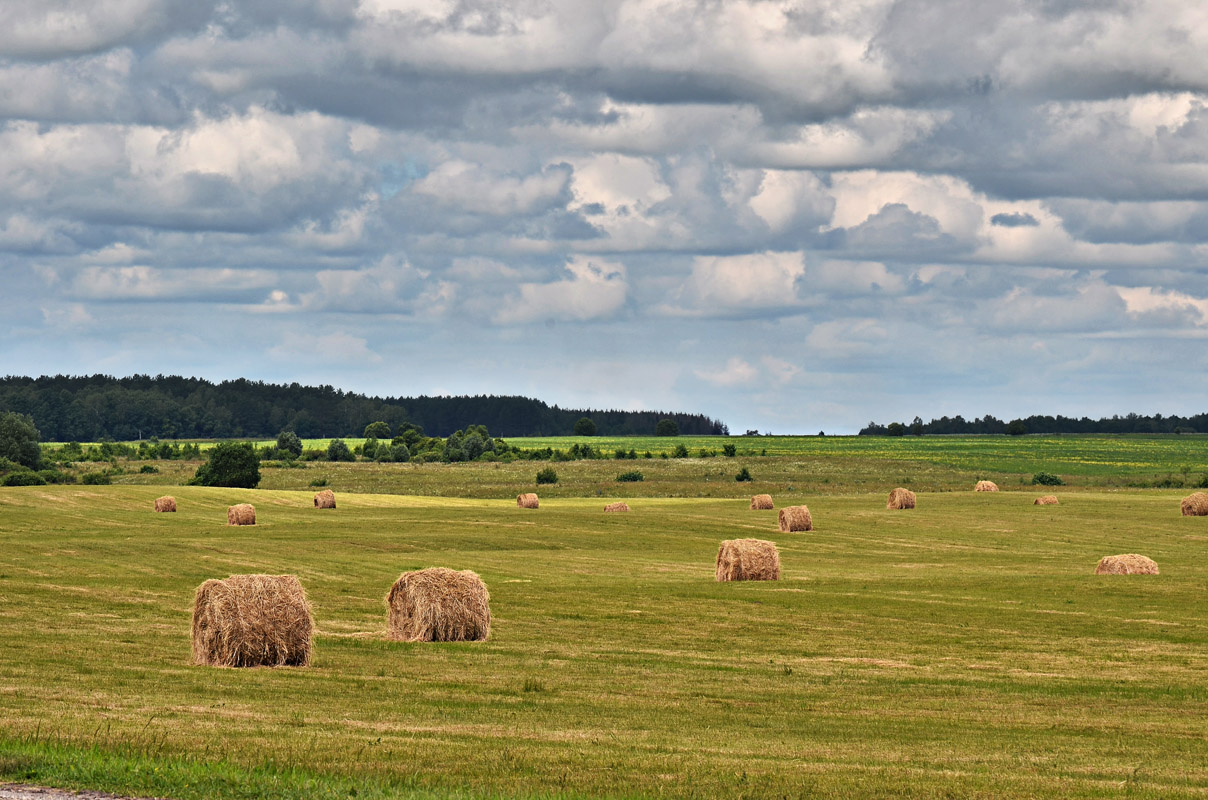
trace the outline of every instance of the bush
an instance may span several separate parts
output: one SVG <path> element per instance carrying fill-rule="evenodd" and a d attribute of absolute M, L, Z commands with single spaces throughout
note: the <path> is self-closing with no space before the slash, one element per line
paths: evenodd
<path fill-rule="evenodd" d="M 46 485 L 46 480 L 35 472 L 23 470 L 11 473 L 4 477 L 3 482 L 3 486 L 29 486 Z"/>
<path fill-rule="evenodd" d="M 679 436 L 679 431 L 678 425 L 673 419 L 665 418 L 658 421 L 655 430 L 655 436 Z"/>
<path fill-rule="evenodd" d="M 75 478 L 71 475 L 60 471 L 56 469 L 44 469 L 37 472 L 38 475 L 49 484 L 66 484 L 75 483 Z"/>
<path fill-rule="evenodd" d="M 313 480 L 309 483 L 309 486 L 315 488 L 319 488 L 328 486 L 328 481 L 325 477 L 321 477 Z"/>
<path fill-rule="evenodd" d="M 80 479 L 81 483 L 87 485 L 107 485 L 111 484 L 111 480 L 110 475 L 106 472 L 89 472 L 82 475 Z"/>
<path fill-rule="evenodd" d="M 276 447 L 282 457 L 289 458 L 297 458 L 301 456 L 303 449 L 302 441 L 294 431 L 283 431 L 278 434 L 276 442 Z"/>
<path fill-rule="evenodd" d="M 738 482 L 749 482 L 753 480 L 748 468 L 744 465 L 735 476 L 735 480 Z"/>
<path fill-rule="evenodd" d="M 355 461 L 355 457 L 346 443 L 341 439 L 334 439 L 329 442 L 327 450 L 327 460 L 335 462 L 348 462 Z"/>
<path fill-rule="evenodd" d="M 685 445 L 681 444 L 677 444 L 673 452 L 672 457 L 677 459 L 682 458 L 688 458 L 689 454 Z"/>
<path fill-rule="evenodd" d="M 536 477 L 536 482 L 538 485 L 543 484 L 556 484 L 558 481 L 558 476 L 555 470 L 551 467 L 548 467 L 537 472 Z"/>
<path fill-rule="evenodd" d="M 1064 481 L 1059 476 L 1044 472 L 1040 472 L 1033 475 L 1031 483 L 1035 485 L 1057 486 L 1064 485 Z"/>
<path fill-rule="evenodd" d="M 393 444 L 389 447 L 388 454 L 388 460 L 393 462 L 400 463 L 406 462 L 410 460 L 411 456 L 409 448 L 404 444 Z"/>
<path fill-rule="evenodd" d="M 593 420 L 587 417 L 581 417 L 576 423 L 574 427 L 574 434 L 580 436 L 595 436 L 597 432 L 597 427 Z"/>
<path fill-rule="evenodd" d="M 39 444 L 40 434 L 30 416 L 13 412 L 0 413 L 0 456 L 22 465 L 33 471 L 41 466 L 42 453 Z"/>
<path fill-rule="evenodd" d="M 254 446 L 248 442 L 220 442 L 210 450 L 208 461 L 199 467 L 191 483 L 196 485 L 241 488 L 255 488 L 260 481 L 259 462 Z"/>
<path fill-rule="evenodd" d="M 731 458 L 736 456 L 736 445 L 732 444 L 724 444 L 722 447 L 723 456 L 727 457 L 731 457 Z"/>
<path fill-rule="evenodd" d="M 161 471 L 157 467 L 148 464 L 141 467 L 139 471 L 140 474 L 157 474 Z"/>
<path fill-rule="evenodd" d="M 1196 488 L 1208 488 L 1208 473 L 1202 474 L 1202 476 Z"/>
<path fill-rule="evenodd" d="M 391 432 L 389 424 L 383 421 L 376 421 L 366 426 L 363 432 L 363 437 L 367 439 L 383 439 L 390 438 Z"/>
<path fill-rule="evenodd" d="M 640 471 L 632 470 L 619 474 L 616 478 L 616 482 L 640 482 L 644 481 L 644 475 Z"/>

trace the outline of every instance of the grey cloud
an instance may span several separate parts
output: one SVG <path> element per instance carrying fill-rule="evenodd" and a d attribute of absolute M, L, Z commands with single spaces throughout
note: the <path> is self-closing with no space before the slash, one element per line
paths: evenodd
<path fill-rule="evenodd" d="M 990 219 L 991 224 L 1006 227 L 1034 227 L 1039 225 L 1038 221 L 1034 216 L 1029 213 L 1000 213 L 992 216 Z"/>

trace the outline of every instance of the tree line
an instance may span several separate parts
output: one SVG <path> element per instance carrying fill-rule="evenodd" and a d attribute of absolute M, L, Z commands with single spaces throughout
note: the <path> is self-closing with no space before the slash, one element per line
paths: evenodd
<path fill-rule="evenodd" d="M 1012 435 L 1035 434 L 1174 434 L 1208 432 L 1208 413 L 1184 417 L 1155 414 L 1151 416 L 1130 413 L 1123 416 L 1116 415 L 1099 419 L 1038 415 L 1004 421 L 989 415 L 976 419 L 967 420 L 959 415 L 952 417 L 944 416 L 925 423 L 917 415 L 911 423 L 895 422 L 884 424 L 872 422 L 859 431 L 859 435 L 870 436 L 1007 434 Z"/>
<path fill-rule="evenodd" d="M 703 414 L 657 411 L 565 409 L 530 398 L 516 396 L 382 397 L 346 392 L 329 385 L 276 384 L 240 379 L 214 383 L 197 377 L 137 375 L 121 378 L 105 375 L 76 376 L 55 375 L 36 378 L 13 376 L 0 378 L 0 411 L 13 411 L 33 417 L 44 441 L 128 441 L 146 439 L 270 438 L 287 429 L 302 438 L 357 437 L 368 423 L 383 421 L 395 428 L 409 422 L 424 429 L 429 435 L 445 437 L 471 424 L 486 425 L 498 437 L 571 435 L 580 418 L 591 417 L 600 435 L 652 435 L 661 419 L 672 419 L 684 435 L 726 435 L 727 425 Z"/>

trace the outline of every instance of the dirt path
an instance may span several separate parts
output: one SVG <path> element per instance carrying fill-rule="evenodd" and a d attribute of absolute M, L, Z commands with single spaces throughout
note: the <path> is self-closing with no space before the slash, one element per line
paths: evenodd
<path fill-rule="evenodd" d="M 93 791 L 77 792 L 17 784 L 0 784 L 0 800 L 136 800 L 106 793 Z"/>

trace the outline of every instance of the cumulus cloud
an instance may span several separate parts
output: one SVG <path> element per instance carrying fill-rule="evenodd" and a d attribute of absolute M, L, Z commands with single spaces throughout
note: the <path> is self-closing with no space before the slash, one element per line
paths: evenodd
<path fill-rule="evenodd" d="M 565 263 L 565 271 L 570 277 L 546 283 L 523 283 L 519 285 L 519 293 L 504 298 L 493 319 L 498 324 L 520 324 L 543 320 L 584 321 L 606 318 L 614 315 L 624 306 L 628 290 L 626 269 L 623 264 L 576 255 Z"/>

